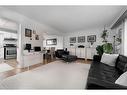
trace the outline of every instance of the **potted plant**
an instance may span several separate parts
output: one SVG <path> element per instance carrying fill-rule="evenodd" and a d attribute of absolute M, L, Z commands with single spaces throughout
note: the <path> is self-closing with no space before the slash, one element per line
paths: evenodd
<path fill-rule="evenodd" d="M 102 56 L 103 52 L 103 45 L 99 45 L 96 47 L 97 53 L 99 56 Z"/>
<path fill-rule="evenodd" d="M 113 50 L 112 44 L 110 43 L 107 43 L 103 44 L 103 52 L 106 53 L 111 54 Z"/>

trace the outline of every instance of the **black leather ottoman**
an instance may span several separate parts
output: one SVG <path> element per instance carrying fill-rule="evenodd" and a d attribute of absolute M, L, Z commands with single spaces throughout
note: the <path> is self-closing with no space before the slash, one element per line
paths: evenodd
<path fill-rule="evenodd" d="M 63 55 L 62 58 L 65 62 L 69 62 L 76 61 L 77 60 L 77 56 L 71 55 Z"/>

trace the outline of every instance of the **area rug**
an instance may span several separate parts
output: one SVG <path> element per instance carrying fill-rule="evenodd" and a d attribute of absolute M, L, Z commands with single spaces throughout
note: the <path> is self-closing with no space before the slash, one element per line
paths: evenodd
<path fill-rule="evenodd" d="M 3 89 L 85 89 L 87 80 L 88 73 L 90 66 L 89 64 L 75 63 L 70 63 L 68 64 L 61 61 L 54 61 L 56 62 L 52 62 L 46 65 L 41 66 L 35 69 L 24 72 L 7 78 L 0 82 L 0 88 Z"/>
<path fill-rule="evenodd" d="M 11 70 L 15 69 L 14 68 L 5 63 L 1 63 L 0 66 L 0 73 L 5 72 Z"/>

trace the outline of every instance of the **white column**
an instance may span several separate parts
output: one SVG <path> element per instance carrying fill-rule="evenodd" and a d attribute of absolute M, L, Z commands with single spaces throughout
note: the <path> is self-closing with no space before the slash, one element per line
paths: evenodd
<path fill-rule="evenodd" d="M 20 23 L 19 25 L 18 34 L 17 32 L 18 36 L 18 40 L 17 51 L 17 58 L 18 64 L 18 68 L 22 68 L 24 64 L 23 63 L 23 53 L 22 40 L 22 27 Z"/>

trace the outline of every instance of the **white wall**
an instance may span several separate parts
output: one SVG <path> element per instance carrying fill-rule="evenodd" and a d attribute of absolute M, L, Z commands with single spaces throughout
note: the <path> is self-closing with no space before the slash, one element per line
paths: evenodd
<path fill-rule="evenodd" d="M 63 49 L 63 36 L 57 35 L 44 35 L 44 39 L 43 43 L 44 47 L 48 48 L 51 47 L 55 47 L 55 49 Z M 46 45 L 46 40 L 49 39 L 53 39 L 56 38 L 57 40 L 57 45 Z"/>
<path fill-rule="evenodd" d="M 123 48 L 123 52 L 125 53 L 123 53 L 126 57 L 127 55 L 127 19 L 125 19 L 124 27 L 124 31 L 123 35 L 124 33 L 123 38 L 123 44 L 124 42 Z"/>
<path fill-rule="evenodd" d="M 79 45 L 83 45 L 87 47 L 91 46 L 89 45 L 91 44 L 87 42 L 87 36 L 92 35 L 96 35 L 96 42 L 94 42 L 93 47 L 97 47 L 95 46 L 103 44 L 102 41 L 101 35 L 103 30 L 103 28 L 94 28 L 96 29 L 92 29 L 86 30 L 78 31 L 71 33 L 69 33 L 65 34 L 64 39 L 64 48 L 70 47 L 70 37 L 76 37 L 81 36 L 85 36 L 85 42 L 83 43 L 77 43 L 79 42 L 74 43 L 74 47 L 77 47 Z M 108 38 L 108 42 L 112 43 L 113 41 L 113 37 L 114 33 L 112 32 L 110 31 L 112 30 L 108 30 L 109 34 Z"/>

